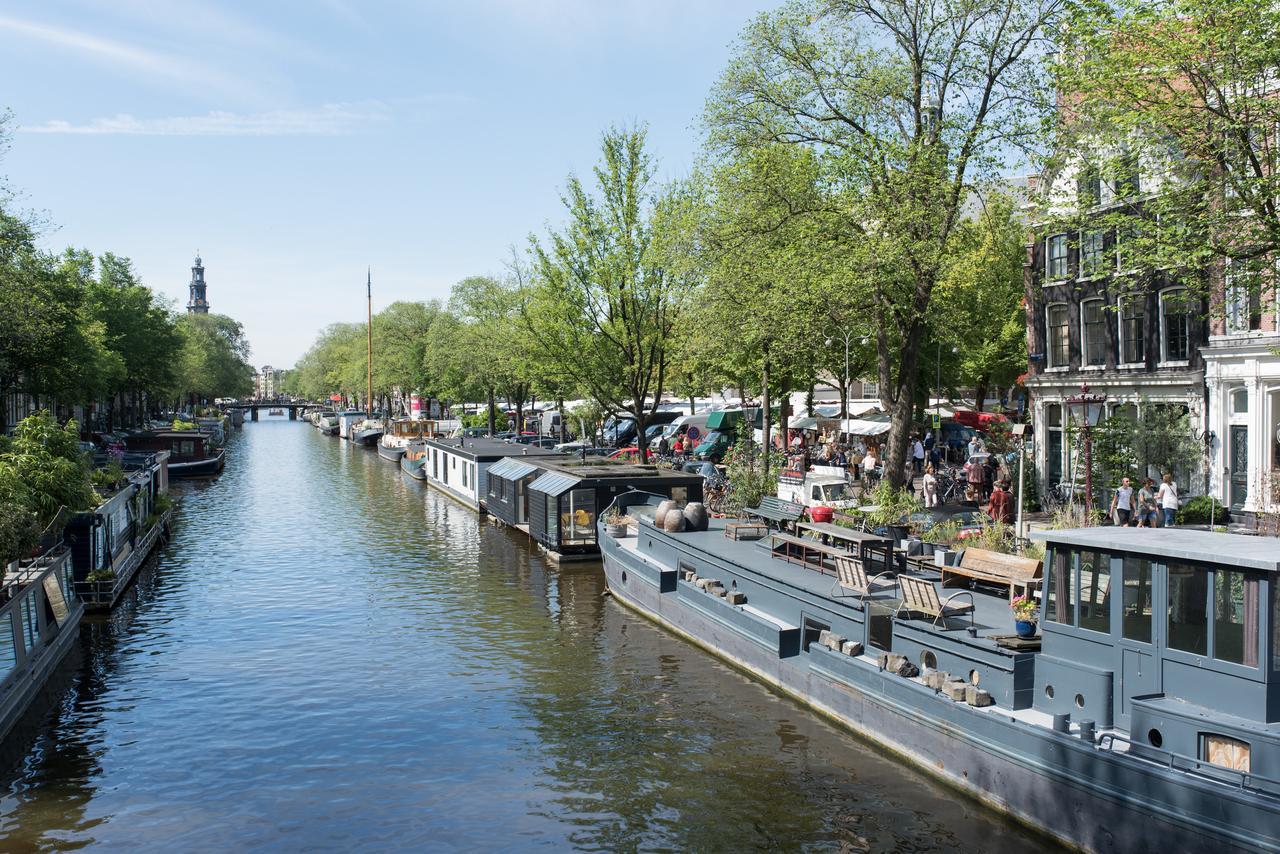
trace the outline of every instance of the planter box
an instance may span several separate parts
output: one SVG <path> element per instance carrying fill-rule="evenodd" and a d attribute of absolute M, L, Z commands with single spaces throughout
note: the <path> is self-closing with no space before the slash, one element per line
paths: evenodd
<path fill-rule="evenodd" d="M 621 538 L 627 536 L 629 529 L 627 523 L 609 523 L 606 527 L 608 535 L 615 538 Z"/>

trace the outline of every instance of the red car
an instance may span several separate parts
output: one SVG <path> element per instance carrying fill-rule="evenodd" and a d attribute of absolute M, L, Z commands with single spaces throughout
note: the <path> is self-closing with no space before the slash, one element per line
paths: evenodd
<path fill-rule="evenodd" d="M 609 455 L 608 459 L 632 462 L 639 462 L 639 450 L 637 446 L 627 446 L 629 447 L 619 448 Z M 652 460 L 653 453 L 651 449 L 646 449 L 646 459 L 650 461 Z"/>

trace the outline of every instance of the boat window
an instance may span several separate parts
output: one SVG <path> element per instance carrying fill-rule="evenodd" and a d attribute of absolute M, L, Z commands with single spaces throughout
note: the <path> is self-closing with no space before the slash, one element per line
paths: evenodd
<path fill-rule="evenodd" d="M 1220 660 L 1253 667 L 1257 666 L 1259 622 L 1259 586 L 1257 578 L 1247 575 L 1243 572 L 1219 569 L 1214 572 L 1214 658 Z"/>
<path fill-rule="evenodd" d="M 1110 555 L 1103 552 L 1088 550 L 1080 552 L 1079 565 L 1079 575 L 1080 627 L 1104 633 L 1110 633 Z"/>
<path fill-rule="evenodd" d="M 1245 773 L 1249 773 L 1251 769 L 1251 749 L 1249 743 L 1232 737 L 1210 733 L 1200 733 L 1200 759 L 1207 763 Z"/>
<path fill-rule="evenodd" d="M 1152 637 L 1152 593 L 1151 564 L 1149 560 L 1133 557 L 1125 557 L 1123 561 L 1123 596 L 1122 633 L 1124 638 L 1150 644 Z"/>
<path fill-rule="evenodd" d="M 1072 590 L 1072 551 L 1068 549 L 1054 549 L 1050 558 L 1050 569 L 1047 587 L 1045 612 L 1046 620 L 1073 626 L 1075 622 Z"/>
<path fill-rule="evenodd" d="M 34 597 L 34 593 L 29 593 L 21 599 L 22 620 L 24 629 L 24 642 L 28 653 L 36 648 L 40 640 L 38 619 Z"/>
<path fill-rule="evenodd" d="M 1168 646 L 1172 649 L 1203 655 L 1207 653 L 1208 581 L 1206 570 L 1185 564 L 1171 563 L 1167 566 L 1168 584 Z"/>
<path fill-rule="evenodd" d="M 590 488 L 572 490 L 560 499 L 562 511 L 561 518 L 561 543 L 582 543 L 595 541 L 595 490 Z"/>
<path fill-rule="evenodd" d="M 16 646 L 11 615 L 6 615 L 0 621 L 0 680 L 6 679 L 16 666 L 17 662 Z"/>
<path fill-rule="evenodd" d="M 185 440 L 180 443 L 180 447 L 179 456 L 194 456 L 195 452 L 195 441 Z"/>

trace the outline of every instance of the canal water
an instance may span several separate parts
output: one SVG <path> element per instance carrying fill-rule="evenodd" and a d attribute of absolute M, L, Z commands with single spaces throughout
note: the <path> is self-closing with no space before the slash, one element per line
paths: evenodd
<path fill-rule="evenodd" d="M 598 566 L 551 566 L 522 538 L 495 527 L 406 477 L 371 451 L 320 434 L 305 423 L 266 418 L 231 437 L 225 474 L 217 482 L 176 486 L 183 495 L 174 537 L 111 618 L 84 624 L 81 645 L 42 704 L 10 744 L 0 778 L 0 851 L 96 847 L 120 850 L 477 850 L 579 849 L 932 851 L 1043 849 L 1045 842 L 954 793 L 606 599 Z"/>

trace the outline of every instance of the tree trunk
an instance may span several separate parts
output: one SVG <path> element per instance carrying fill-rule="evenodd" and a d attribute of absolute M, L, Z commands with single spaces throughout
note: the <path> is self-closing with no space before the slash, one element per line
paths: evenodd
<path fill-rule="evenodd" d="M 900 360 L 894 398 L 886 401 L 883 383 L 881 391 L 881 402 L 889 404 L 888 408 L 891 415 L 891 427 L 885 455 L 885 479 L 893 489 L 902 489 L 904 482 L 904 470 L 908 457 L 908 452 L 918 375 L 919 344 L 924 330 L 918 321 L 910 327 L 899 353 Z M 882 333 L 879 339 L 880 376 L 882 383 L 890 378 L 888 358 L 887 337 Z"/>
<path fill-rule="evenodd" d="M 989 382 L 989 375 L 985 374 L 979 378 L 975 388 L 975 409 L 979 412 L 985 411 L 985 403 Z"/>
<path fill-rule="evenodd" d="M 556 398 L 557 412 L 559 420 L 557 433 L 559 442 L 563 443 L 567 441 L 566 434 L 566 418 L 563 394 L 561 391 Z"/>
<path fill-rule="evenodd" d="M 788 440 L 788 432 L 791 409 L 790 400 L 790 377 L 784 377 L 780 385 L 779 435 L 781 447 L 780 453 L 783 467 L 785 467 L 785 457 Z"/>
<path fill-rule="evenodd" d="M 691 392 L 689 399 L 690 405 L 690 409 L 689 414 L 692 415 L 694 414 L 696 406 L 695 396 Z"/>
<path fill-rule="evenodd" d="M 495 432 L 496 407 L 495 394 L 495 389 L 491 386 L 487 389 L 488 405 L 488 432 L 491 438 Z"/>

